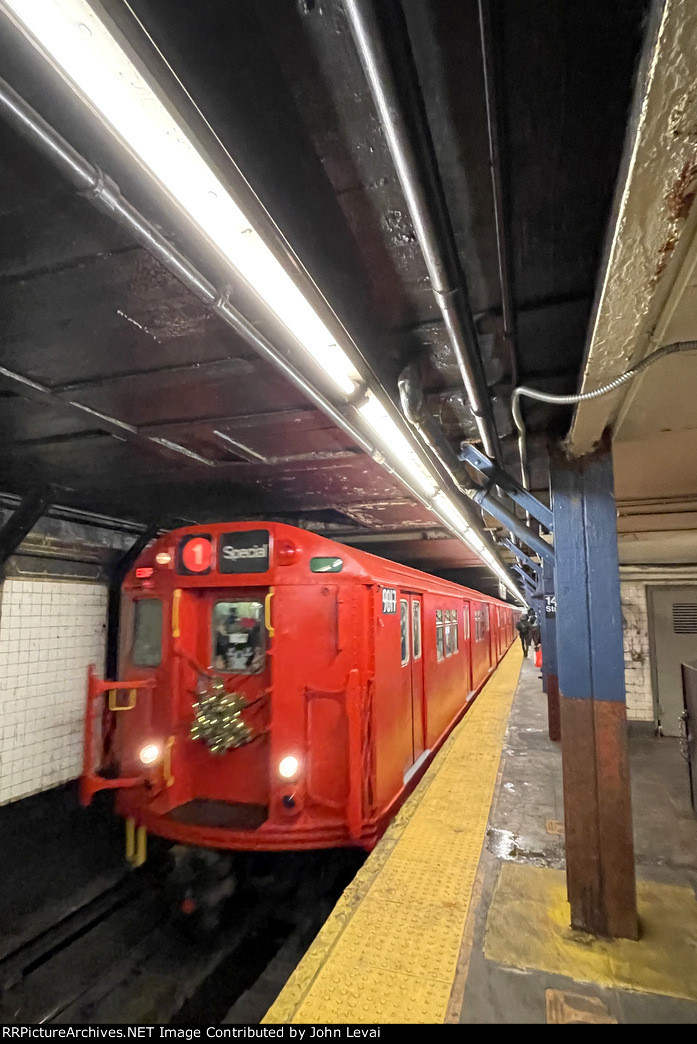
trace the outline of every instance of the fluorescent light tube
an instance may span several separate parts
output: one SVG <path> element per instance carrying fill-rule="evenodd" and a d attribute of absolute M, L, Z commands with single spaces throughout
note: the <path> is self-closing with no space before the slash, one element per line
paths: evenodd
<path fill-rule="evenodd" d="M 385 456 L 398 475 L 402 472 L 428 496 L 433 496 L 438 487 L 434 477 L 422 463 L 406 437 L 374 393 L 368 390 L 366 400 L 356 410 L 378 438 Z"/>
<path fill-rule="evenodd" d="M 352 394 L 361 377 L 316 312 L 271 252 L 195 146 L 85 0 L 4 0 L 4 5 L 26 27 L 62 74 L 76 87 L 92 108 L 207 236 L 344 394 Z"/>

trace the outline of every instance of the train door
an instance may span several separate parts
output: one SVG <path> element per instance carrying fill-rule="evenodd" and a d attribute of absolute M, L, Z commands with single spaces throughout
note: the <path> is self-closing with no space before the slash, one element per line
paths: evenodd
<path fill-rule="evenodd" d="M 269 588 L 240 588 L 196 590 L 197 610 L 188 636 L 183 620 L 182 637 L 186 646 L 195 648 L 189 667 L 196 667 L 195 690 L 199 698 L 211 699 L 213 709 L 210 713 L 201 708 L 203 740 L 190 751 L 190 758 L 196 758 L 197 779 L 206 778 L 206 793 L 213 799 L 266 806 L 268 802 L 268 774 L 265 767 L 268 756 L 268 744 L 265 739 L 269 718 L 268 694 L 271 682 L 270 630 L 267 625 L 271 609 Z M 236 772 L 230 773 L 230 758 L 215 756 L 216 731 L 226 730 L 225 742 L 229 742 L 234 728 L 239 731 L 228 751 L 235 760 Z M 219 679 L 227 692 L 239 698 L 239 704 L 230 703 L 225 713 L 218 711 L 216 702 L 220 699 Z"/>
<path fill-rule="evenodd" d="M 486 603 L 483 608 L 485 625 L 487 637 L 488 659 L 488 668 L 490 670 L 495 661 L 495 618 L 490 605 Z"/>
<path fill-rule="evenodd" d="M 411 766 L 405 774 L 405 783 L 417 768 L 425 753 L 425 718 L 422 619 L 423 606 L 421 595 L 404 591 L 400 598 L 400 627 L 402 684 L 409 697 L 407 703 L 411 708 L 412 753 Z"/>
<path fill-rule="evenodd" d="M 464 666 L 464 680 L 467 693 L 473 692 L 473 671 L 472 648 L 470 637 L 471 629 L 470 631 L 471 610 L 469 601 L 463 602 L 463 617 L 461 647 L 465 659 Z"/>

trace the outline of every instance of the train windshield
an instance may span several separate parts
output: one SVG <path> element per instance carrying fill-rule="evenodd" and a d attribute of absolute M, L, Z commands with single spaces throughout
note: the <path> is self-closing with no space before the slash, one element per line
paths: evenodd
<path fill-rule="evenodd" d="M 266 656 L 266 633 L 263 620 L 264 604 L 259 601 L 217 601 L 213 607 L 212 631 L 213 635 L 213 665 L 215 669 L 228 673 L 247 674 L 258 674 L 264 670 Z"/>
<path fill-rule="evenodd" d="M 131 657 L 134 666 L 149 667 L 156 667 L 160 665 L 162 656 L 163 607 L 161 599 L 150 598 L 136 600 L 134 607 L 134 622 L 133 641 Z"/>

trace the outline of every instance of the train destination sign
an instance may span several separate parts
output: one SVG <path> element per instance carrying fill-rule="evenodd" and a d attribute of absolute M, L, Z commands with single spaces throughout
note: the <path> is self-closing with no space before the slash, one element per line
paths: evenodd
<path fill-rule="evenodd" d="M 250 530 L 227 533 L 221 536 L 219 544 L 219 559 L 218 566 L 219 572 L 228 574 L 237 573 L 260 573 L 267 572 L 269 568 L 269 532 L 265 530 Z"/>

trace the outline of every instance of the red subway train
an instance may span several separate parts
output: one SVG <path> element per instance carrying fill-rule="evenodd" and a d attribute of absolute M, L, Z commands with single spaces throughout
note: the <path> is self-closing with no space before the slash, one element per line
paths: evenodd
<path fill-rule="evenodd" d="M 141 555 L 123 583 L 118 681 L 101 681 L 90 668 L 81 794 L 85 804 L 102 788 L 117 790 L 116 809 L 126 819 L 129 859 L 141 862 L 148 832 L 199 850 L 293 851 L 344 846 L 371 848 L 473 697 L 514 640 L 517 609 L 496 599 L 284 524 L 253 522 L 189 527 L 160 536 Z"/>

